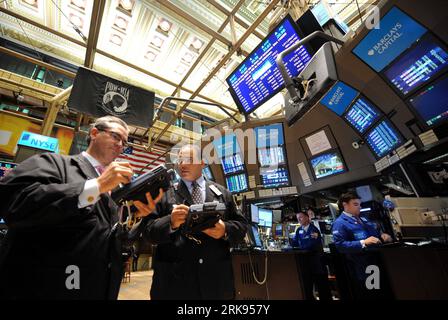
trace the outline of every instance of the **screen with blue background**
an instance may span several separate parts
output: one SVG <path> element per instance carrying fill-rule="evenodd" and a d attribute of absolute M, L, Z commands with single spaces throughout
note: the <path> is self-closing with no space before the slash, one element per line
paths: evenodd
<path fill-rule="evenodd" d="M 0 161 L 0 179 L 6 175 L 9 172 L 17 166 L 17 164 L 15 163 L 6 162 Z"/>
<path fill-rule="evenodd" d="M 341 81 L 335 84 L 323 98 L 322 97 L 321 103 L 334 112 L 340 116 L 344 113 L 347 108 L 356 97 L 358 95 L 358 91 L 355 90 Z"/>
<path fill-rule="evenodd" d="M 59 149 L 59 139 L 34 133 L 30 132 L 23 131 L 17 145 L 20 145 L 29 147 L 42 150 L 58 153 Z"/>
<path fill-rule="evenodd" d="M 315 4 L 313 8 L 311 10 L 316 19 L 321 26 L 323 26 L 331 19 L 331 15 L 326 8 L 326 7 L 323 2 L 318 2 L 320 3 Z"/>
<path fill-rule="evenodd" d="M 338 152 L 329 152 L 324 154 L 323 154 L 311 159 L 310 161 L 313 169 L 315 178 L 318 179 L 345 172 L 346 170 L 342 158 Z"/>
<path fill-rule="evenodd" d="M 261 208 L 259 208 L 259 213 L 258 211 L 259 217 L 259 226 L 270 227 L 272 227 L 272 222 L 273 214 L 272 210 L 265 209 Z"/>
<path fill-rule="evenodd" d="M 274 187 L 285 186 L 289 185 L 288 172 L 286 168 L 282 167 L 278 168 L 270 169 L 260 169 L 260 173 L 262 184 L 265 187 Z"/>
<path fill-rule="evenodd" d="M 240 149 L 237 140 L 236 135 L 232 133 L 224 136 L 219 139 L 215 139 L 213 142 L 216 151 L 219 158 L 230 156 L 238 152 L 240 152 Z"/>
<path fill-rule="evenodd" d="M 237 174 L 239 175 L 235 175 L 226 177 L 226 180 L 227 186 L 230 192 L 234 193 L 243 191 L 247 190 L 247 179 L 245 174 Z"/>
<path fill-rule="evenodd" d="M 426 123 L 430 127 L 448 120 L 448 77 L 444 77 L 444 78 L 437 80 L 433 83 L 425 88 L 418 94 L 410 99 L 409 101 L 415 110 Z"/>
<path fill-rule="evenodd" d="M 283 131 L 283 125 L 280 123 L 255 128 L 256 144 L 257 148 L 273 147 L 284 144 Z"/>
<path fill-rule="evenodd" d="M 284 153 L 283 146 L 278 146 L 280 147 L 273 147 L 265 149 L 258 149 L 258 158 L 261 166 L 264 167 L 269 166 L 273 166 L 286 163 L 285 162 L 285 158 Z"/>
<path fill-rule="evenodd" d="M 207 167 L 204 167 L 202 171 L 206 178 L 210 180 L 214 181 L 214 178 L 212 173 L 210 167 L 206 166 Z"/>
<path fill-rule="evenodd" d="M 295 22 L 288 15 L 237 68 L 226 80 L 233 98 L 239 107 L 241 111 L 247 114 L 253 111 L 281 90 L 284 86 L 284 82 L 280 72 L 275 61 L 279 53 L 301 40 L 295 28 Z M 297 76 L 304 68 L 311 58 L 310 52 L 303 46 L 302 46 L 285 57 L 284 62 L 290 76 Z"/>
<path fill-rule="evenodd" d="M 382 157 L 389 153 L 394 149 L 398 147 L 402 144 L 402 140 L 399 134 L 388 121 L 384 120 L 377 125 L 367 134 L 366 139 L 367 142 L 377 157 Z"/>
<path fill-rule="evenodd" d="M 377 73 L 382 70 L 405 50 L 409 47 L 428 30 L 398 8 L 394 7 L 380 20 L 380 25 L 378 29 L 374 29 L 370 30 L 366 37 L 353 49 L 353 53 L 375 70 Z"/>
<path fill-rule="evenodd" d="M 404 96 L 413 90 L 424 84 L 430 80 L 436 75 L 442 71 L 448 69 L 448 53 L 436 39 L 432 35 L 428 34 L 426 36 L 419 40 L 417 45 L 391 64 L 384 72 L 386 77 L 396 89 L 398 89 Z"/>
<path fill-rule="evenodd" d="M 258 211 L 258 207 L 256 205 L 252 204 L 250 206 L 251 217 L 251 221 L 254 223 L 258 223 L 259 221 Z"/>
<path fill-rule="evenodd" d="M 221 161 L 223 169 L 225 175 L 238 172 L 244 170 L 244 165 L 242 160 L 240 154 L 236 154 L 229 157 L 222 158 Z"/>
<path fill-rule="evenodd" d="M 365 99 L 361 97 L 361 98 L 357 99 L 354 103 L 348 110 L 344 117 L 359 133 L 363 133 L 376 121 L 380 118 L 380 113 L 378 109 Z"/>

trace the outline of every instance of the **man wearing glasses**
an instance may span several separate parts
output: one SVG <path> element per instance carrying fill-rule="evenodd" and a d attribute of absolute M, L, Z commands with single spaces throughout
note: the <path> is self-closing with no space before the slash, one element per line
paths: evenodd
<path fill-rule="evenodd" d="M 118 220 L 117 208 L 108 194 L 121 183 L 125 184 L 130 182 L 133 172 L 129 163 L 113 162 L 121 152 L 128 139 L 128 126 L 120 119 L 109 115 L 96 120 L 89 130 L 88 149 L 79 155 L 67 156 L 49 153 L 34 156 L 24 161 L 4 179 L 0 183 L 0 216 L 4 218 L 9 228 L 7 236 L 0 251 L 0 299 L 117 299 L 122 274 L 121 251 L 120 240 L 116 234 L 116 224 Z M 148 204 L 136 201 L 135 205 L 138 209 L 137 217 L 148 216 L 154 209 L 156 203 L 162 198 L 163 192 L 154 201 L 147 192 Z"/>
<path fill-rule="evenodd" d="M 178 165 L 177 170 L 182 179 L 178 185 L 167 191 L 161 202 L 156 205 L 156 213 L 143 219 L 147 224 L 142 235 L 157 246 L 154 258 L 154 272 L 150 294 L 152 300 L 174 300 L 231 299 L 235 298 L 233 273 L 230 252 L 230 247 L 240 243 L 245 236 L 248 224 L 245 219 L 238 211 L 229 191 L 222 186 L 205 179 L 201 173 L 205 165 L 201 157 L 201 150 L 196 145 L 184 145 L 178 153 Z M 218 221 L 214 227 L 203 230 L 201 234 L 192 239 L 184 237 L 181 232 L 182 226 L 186 220 L 190 205 L 216 201 L 226 203 L 227 210 L 222 220 Z"/>

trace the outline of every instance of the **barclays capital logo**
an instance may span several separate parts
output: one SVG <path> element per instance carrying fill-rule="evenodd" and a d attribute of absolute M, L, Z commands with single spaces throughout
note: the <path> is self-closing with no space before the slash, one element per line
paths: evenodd
<path fill-rule="evenodd" d="M 402 23 L 398 22 L 366 53 L 370 56 L 372 56 L 376 54 L 376 53 L 380 55 L 382 54 L 396 42 L 403 34 L 401 31 L 402 27 Z"/>

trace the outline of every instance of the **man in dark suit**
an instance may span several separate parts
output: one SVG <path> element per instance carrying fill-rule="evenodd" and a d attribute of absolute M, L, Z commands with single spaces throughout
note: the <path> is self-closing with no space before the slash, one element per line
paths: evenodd
<path fill-rule="evenodd" d="M 182 179 L 176 186 L 167 191 L 161 202 L 156 205 L 158 212 L 145 218 L 148 222 L 142 235 L 157 245 L 154 260 L 154 273 L 151 290 L 151 299 L 158 300 L 166 299 L 170 300 L 179 299 L 195 300 L 202 299 L 233 299 L 235 295 L 233 273 L 230 252 L 230 247 L 240 242 L 245 236 L 248 225 L 244 217 L 238 212 L 230 192 L 222 186 L 204 179 L 202 172 L 204 165 L 199 147 L 192 145 L 185 145 L 180 150 L 178 156 L 178 171 Z M 181 232 L 182 226 L 185 223 L 190 204 L 218 201 L 226 204 L 227 210 L 222 220 L 218 221 L 214 227 L 202 231 L 201 235 L 195 236 L 197 241 L 184 237 Z"/>
<path fill-rule="evenodd" d="M 128 127 L 120 118 L 107 116 L 96 120 L 89 132 L 87 151 L 75 156 L 65 156 L 48 153 L 31 157 L 23 162 L 0 182 L 0 216 L 4 218 L 9 228 L 7 236 L 0 251 L 0 299 L 117 299 L 122 275 L 121 247 L 120 242 L 117 208 L 109 196 L 109 192 L 121 183 L 128 183 L 133 173 L 130 163 L 114 162 L 115 158 L 120 154 L 128 138 Z M 138 216 L 146 216 L 154 210 L 156 201 L 160 200 L 162 193 L 154 202 L 148 192 L 148 204 L 137 202 Z"/>

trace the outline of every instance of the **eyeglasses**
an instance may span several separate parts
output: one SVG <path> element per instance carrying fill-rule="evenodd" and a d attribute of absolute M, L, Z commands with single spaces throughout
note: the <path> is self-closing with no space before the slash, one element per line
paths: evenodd
<path fill-rule="evenodd" d="M 115 132 L 103 129 L 99 129 L 97 128 L 99 131 L 108 133 L 116 142 L 121 142 L 123 147 L 127 147 L 128 145 L 128 144 L 127 140 L 123 139 L 120 134 L 119 134 Z"/>

